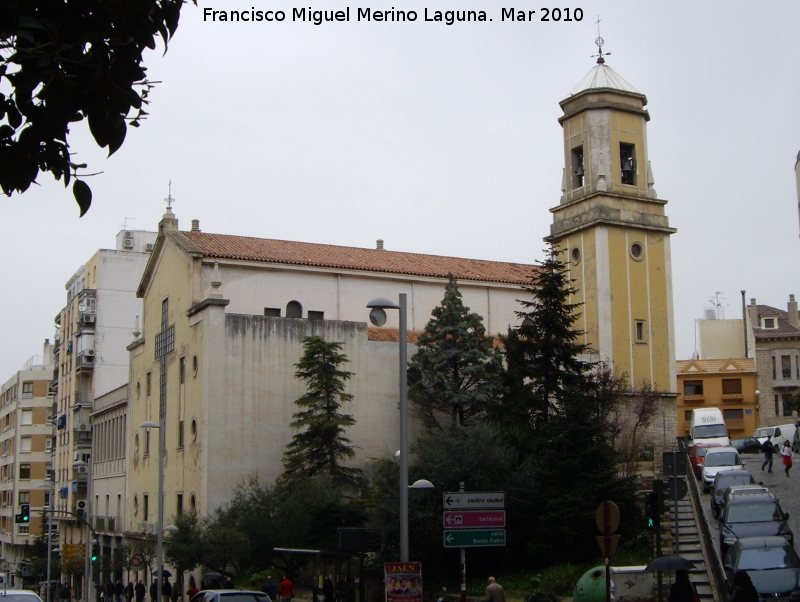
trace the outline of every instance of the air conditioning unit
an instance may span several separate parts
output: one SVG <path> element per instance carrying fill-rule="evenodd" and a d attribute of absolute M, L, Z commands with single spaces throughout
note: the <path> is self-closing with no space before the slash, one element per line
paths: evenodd
<path fill-rule="evenodd" d="M 81 432 L 91 432 L 91 425 L 89 424 L 80 424 L 77 429 Z"/>
<path fill-rule="evenodd" d="M 134 241 L 131 239 L 126 238 L 125 240 L 124 238 L 123 244 L 124 248 L 128 249 L 132 249 L 134 245 Z"/>
<path fill-rule="evenodd" d="M 95 314 L 86 314 L 81 318 L 83 318 L 83 322 L 86 324 L 94 324 L 96 318 Z"/>
<path fill-rule="evenodd" d="M 78 474 L 88 474 L 88 466 L 77 466 L 75 468 Z M 78 504 L 82 503 L 85 504 L 85 502 L 78 502 Z M 89 426 L 87 425 L 80 425 L 83 426 Z"/>
<path fill-rule="evenodd" d="M 128 239 L 132 239 L 133 237 L 133 231 L 124 231 L 124 238 Z"/>
<path fill-rule="evenodd" d="M 87 356 L 91 357 L 95 355 L 95 350 L 91 349 L 89 349 L 84 352 L 84 354 Z"/>
<path fill-rule="evenodd" d="M 145 244 L 145 248 L 146 252 L 152 252 L 154 248 L 154 244 L 150 243 Z"/>
<path fill-rule="evenodd" d="M 81 510 L 85 510 L 86 508 L 87 502 L 83 500 L 81 500 L 76 502 L 76 509 Z"/>

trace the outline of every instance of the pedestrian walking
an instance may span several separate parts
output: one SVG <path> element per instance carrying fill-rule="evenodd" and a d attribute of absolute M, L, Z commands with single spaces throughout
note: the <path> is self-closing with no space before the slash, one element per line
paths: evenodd
<path fill-rule="evenodd" d="M 162 586 L 162 600 L 164 601 L 169 600 L 172 594 L 172 586 L 169 581 L 169 577 L 164 576 Z"/>
<path fill-rule="evenodd" d="M 747 572 L 743 570 L 737 570 L 734 575 L 732 592 L 728 598 L 729 602 L 759 602 L 759 595 Z"/>
<path fill-rule="evenodd" d="M 146 588 L 142 580 L 138 580 L 134 588 L 134 593 L 136 602 L 144 602 L 146 594 Z"/>
<path fill-rule="evenodd" d="M 125 589 L 125 594 L 126 602 L 132 602 L 135 595 L 135 590 L 133 582 L 130 580 Z"/>
<path fill-rule="evenodd" d="M 156 602 L 157 598 L 158 586 L 157 579 L 153 579 L 153 581 L 149 589 L 149 593 L 151 601 L 152 602 Z"/>
<path fill-rule="evenodd" d="M 71 599 L 71 591 L 69 587 L 66 583 L 60 583 L 58 589 L 58 597 L 59 601 L 65 602 L 69 602 Z"/>
<path fill-rule="evenodd" d="M 790 476 L 789 472 L 793 464 L 793 453 L 792 449 L 791 444 L 788 440 L 786 440 L 781 451 L 784 466 L 787 478 Z"/>
<path fill-rule="evenodd" d="M 686 570 L 677 570 L 675 576 L 675 581 L 671 588 L 669 596 L 669 602 L 695 602 L 697 599 L 697 595 L 695 587 L 690 581 Z"/>
<path fill-rule="evenodd" d="M 284 575 L 278 589 L 278 594 L 280 598 L 280 602 L 291 602 L 294 595 L 293 588 L 293 583 L 290 579 L 288 575 Z"/>
<path fill-rule="evenodd" d="M 768 466 L 768 472 L 772 472 L 773 464 L 773 459 L 774 447 L 771 440 L 771 436 L 767 436 L 766 440 L 761 446 L 761 450 L 764 454 L 765 460 L 761 467 L 762 471 Z"/>
<path fill-rule="evenodd" d="M 114 593 L 116 602 L 123 602 L 123 598 L 125 594 L 125 587 L 121 579 L 117 579 L 116 583 L 114 585 Z"/>
<path fill-rule="evenodd" d="M 269 597 L 271 601 L 276 602 L 277 598 L 278 585 L 274 581 L 271 576 L 268 576 L 266 581 L 263 585 L 261 589 Z"/>
<path fill-rule="evenodd" d="M 505 602 L 505 597 L 503 587 L 498 583 L 496 581 L 494 577 L 490 576 L 488 579 L 488 585 L 486 589 L 486 600 L 489 602 Z"/>
<path fill-rule="evenodd" d="M 196 586 L 193 576 L 190 576 L 190 582 L 189 587 L 186 592 L 187 600 L 190 602 L 195 595 L 200 591 Z"/>

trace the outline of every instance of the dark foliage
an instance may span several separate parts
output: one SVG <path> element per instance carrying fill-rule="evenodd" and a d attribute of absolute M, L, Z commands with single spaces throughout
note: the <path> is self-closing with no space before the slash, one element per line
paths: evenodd
<path fill-rule="evenodd" d="M 496 400 L 502 389 L 500 359 L 493 347 L 493 338 L 486 335 L 482 317 L 464 305 L 455 277 L 450 273 L 443 300 L 432 312 L 432 317 L 417 342 L 418 350 L 412 358 L 409 367 L 409 397 L 427 428 L 442 428 L 448 425 L 439 423 L 443 416 L 450 416 L 452 424 L 467 425 L 484 415 L 487 407 Z"/>
<path fill-rule="evenodd" d="M 295 402 L 301 410 L 293 415 L 294 419 L 290 426 L 301 430 L 294 435 L 284 455 L 284 478 L 307 477 L 325 474 L 334 484 L 348 486 L 358 486 L 360 470 L 342 465 L 343 461 L 354 456 L 355 452 L 350 440 L 345 435 L 345 428 L 356 423 L 353 417 L 339 412 L 342 404 L 352 400 L 352 395 L 345 392 L 345 382 L 351 378 L 352 373 L 341 369 L 342 365 L 349 361 L 346 355 L 340 353 L 343 344 L 336 342 L 328 342 L 317 336 L 309 336 L 303 340 L 304 355 L 296 366 L 296 377 L 306 382 L 307 392 Z"/>
<path fill-rule="evenodd" d="M 0 85 L 6 92 L 0 94 L 0 187 L 6 195 L 27 190 L 41 172 L 50 172 L 58 181 L 63 177 L 66 187 L 74 177 L 73 193 L 83 216 L 91 204 L 91 191 L 77 170 L 87 167 L 72 161 L 68 142 L 71 124 L 85 119 L 98 146 L 108 149 L 109 156 L 118 150 L 125 140 L 128 124 L 136 127 L 147 114 L 143 109 L 153 83 L 147 81 L 143 58 L 144 49 L 156 49 L 156 37 L 161 37 L 165 48 L 177 29 L 183 0 L 82 0 L 78 2 L 59 0 L 8 0 L 0 3 Z"/>

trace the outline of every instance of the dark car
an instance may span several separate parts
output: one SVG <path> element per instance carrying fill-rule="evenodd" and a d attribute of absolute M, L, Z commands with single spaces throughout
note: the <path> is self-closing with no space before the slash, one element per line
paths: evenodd
<path fill-rule="evenodd" d="M 730 470 L 732 471 L 721 472 L 716 475 L 711 493 L 711 509 L 714 516 L 719 518 L 723 505 L 723 497 L 727 489 L 732 486 L 756 484 L 755 480 L 749 471 L 745 470 Z"/>
<path fill-rule="evenodd" d="M 800 599 L 800 558 L 784 537 L 771 536 L 773 537 L 756 537 L 739 539 L 725 557 L 724 569 L 729 591 L 732 587 L 733 576 L 737 570 L 746 570 L 761 599 L 776 600 Z"/>
<path fill-rule="evenodd" d="M 754 437 L 747 437 L 745 438 L 735 439 L 731 441 L 731 446 L 735 448 L 740 454 L 745 453 L 759 453 L 762 451 L 760 441 Z"/>
<path fill-rule="evenodd" d="M 199 592 L 192 597 L 190 602 L 272 602 L 268 595 L 260 591 L 237 590 L 227 589 L 218 589 L 214 590 L 204 590 Z"/>
<path fill-rule="evenodd" d="M 739 495 L 729 500 L 722 512 L 720 528 L 720 555 L 724 558 L 729 548 L 735 544 L 738 539 L 752 537 L 781 536 L 793 547 L 793 533 L 788 524 L 789 514 L 783 512 L 775 495 L 768 492 L 754 491 L 751 493 Z"/>

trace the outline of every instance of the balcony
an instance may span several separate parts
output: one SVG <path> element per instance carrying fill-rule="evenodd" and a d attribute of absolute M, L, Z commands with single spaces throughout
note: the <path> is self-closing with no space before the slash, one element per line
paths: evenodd
<path fill-rule="evenodd" d="M 76 373 L 92 373 L 94 366 L 95 354 L 94 350 L 90 349 L 77 354 L 75 367 Z"/>
<path fill-rule="evenodd" d="M 122 524 L 116 516 L 96 516 L 94 519 L 94 524 L 95 530 L 101 532 L 115 532 L 118 530 L 116 528 L 118 524 Z"/>
<path fill-rule="evenodd" d="M 95 325 L 96 319 L 96 314 L 92 311 L 86 311 L 84 312 L 79 312 L 76 321 L 77 325 L 81 328 L 86 328 L 93 329 Z"/>

